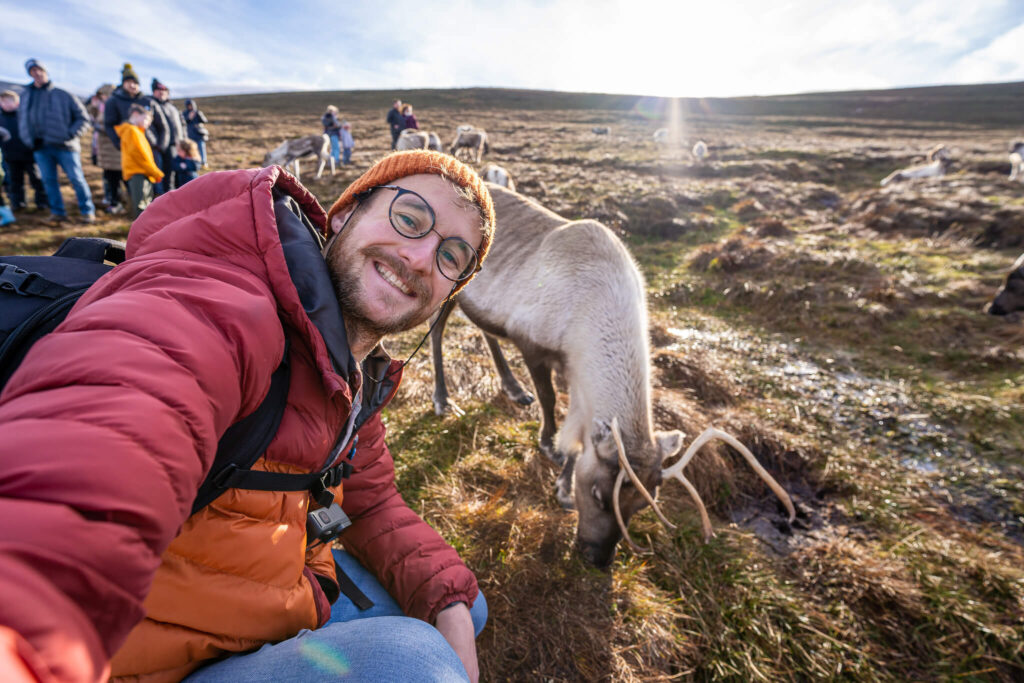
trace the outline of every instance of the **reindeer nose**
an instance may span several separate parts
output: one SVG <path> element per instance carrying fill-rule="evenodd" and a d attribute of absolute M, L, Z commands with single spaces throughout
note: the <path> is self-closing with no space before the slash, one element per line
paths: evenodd
<path fill-rule="evenodd" d="M 578 547 L 586 562 L 599 569 L 606 569 L 612 562 L 614 558 L 616 545 L 614 543 L 610 545 L 598 542 L 597 543 L 578 540 Z"/>

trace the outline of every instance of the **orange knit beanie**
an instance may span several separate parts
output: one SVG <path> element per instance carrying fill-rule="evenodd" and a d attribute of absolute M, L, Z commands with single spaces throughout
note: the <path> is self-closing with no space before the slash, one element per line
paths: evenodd
<path fill-rule="evenodd" d="M 329 235 L 332 217 L 357 200 L 356 195 L 373 187 L 388 184 L 401 178 L 418 174 L 436 174 L 469 191 L 473 197 L 473 201 L 482 215 L 483 223 L 481 227 L 483 237 L 478 252 L 479 264 L 483 263 L 493 238 L 495 227 L 495 215 L 491 196 L 482 180 L 472 168 L 450 156 L 439 152 L 423 150 L 412 150 L 392 153 L 381 159 L 348 187 L 328 211 L 327 229 Z M 466 283 L 461 282 L 459 289 Z"/>

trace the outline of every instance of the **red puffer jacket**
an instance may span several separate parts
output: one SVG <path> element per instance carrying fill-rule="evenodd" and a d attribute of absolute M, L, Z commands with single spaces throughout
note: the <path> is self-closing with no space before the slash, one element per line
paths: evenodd
<path fill-rule="evenodd" d="M 279 640 L 324 623 L 330 610 L 322 587 L 335 581 L 328 548 L 305 554 L 308 494 L 231 490 L 192 517 L 188 516 L 195 492 L 212 463 L 220 434 L 261 402 L 289 335 L 292 376 L 288 407 L 274 441 L 255 468 L 287 473 L 321 470 L 351 413 L 352 384 L 361 380 L 348 349 L 326 272 L 311 233 L 296 234 L 296 216 L 282 218 L 282 197 L 290 195 L 319 230 L 326 216 L 314 198 L 279 168 L 209 174 L 155 201 L 132 227 L 128 243 L 129 258 L 88 291 L 58 330 L 38 342 L 0 395 L 0 669 L 4 652 L 15 652 L 39 680 L 88 681 L 103 679 L 113 656 L 113 675 L 176 681 L 209 658 Z M 472 605 L 478 591 L 475 579 L 451 548 L 403 502 L 394 485 L 394 470 L 378 411 L 393 391 L 364 398 L 354 473 L 345 483 L 344 508 L 354 523 L 342 537 L 347 549 L 372 569 L 409 615 L 431 621 L 440 609 L 459 599 Z"/>

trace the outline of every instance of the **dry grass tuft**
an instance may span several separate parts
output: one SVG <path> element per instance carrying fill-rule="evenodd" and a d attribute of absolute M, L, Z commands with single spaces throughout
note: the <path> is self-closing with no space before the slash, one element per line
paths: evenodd
<path fill-rule="evenodd" d="M 652 359 L 653 364 L 658 370 L 656 382 L 666 388 L 685 392 L 707 407 L 730 405 L 736 403 L 742 395 L 742 390 L 703 352 L 691 352 L 686 355 L 671 351 L 662 351 L 655 354 Z"/>

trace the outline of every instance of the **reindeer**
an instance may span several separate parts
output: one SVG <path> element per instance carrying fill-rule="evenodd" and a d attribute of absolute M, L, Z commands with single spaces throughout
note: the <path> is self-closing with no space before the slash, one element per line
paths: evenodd
<path fill-rule="evenodd" d="M 515 184 L 510 173 L 503 167 L 494 163 L 489 163 L 481 169 L 479 176 L 484 180 L 491 183 L 502 186 L 510 190 L 515 191 Z"/>
<path fill-rule="evenodd" d="M 480 163 L 483 153 L 489 153 L 489 147 L 487 139 L 487 134 L 485 130 L 463 125 L 457 128 L 456 136 L 451 145 L 449 153 L 457 158 L 460 150 L 469 149 L 476 163 Z"/>
<path fill-rule="evenodd" d="M 702 140 L 698 140 L 694 145 L 692 149 L 692 156 L 699 162 L 703 162 L 708 154 L 708 149 L 706 143 Z"/>
<path fill-rule="evenodd" d="M 668 475 L 681 481 L 699 508 L 706 538 L 713 531 L 697 492 L 682 474 L 683 460 L 664 470 L 663 464 L 682 449 L 684 435 L 678 431 L 654 431 L 652 423 L 647 309 L 643 277 L 623 244 L 608 228 L 593 220 L 568 221 L 531 200 L 490 184 L 499 226 L 484 268 L 455 299 L 460 309 L 483 331 L 507 396 L 526 406 L 534 400 L 512 375 L 498 345 L 497 336 L 511 340 L 521 351 L 540 402 L 542 417 L 539 446 L 544 455 L 562 467 L 556 483 L 556 497 L 562 506 L 578 510 L 577 544 L 587 560 L 598 567 L 610 564 L 618 541 L 624 536 L 630 544 L 628 524 L 633 514 L 649 503 L 666 524 L 651 495 Z M 445 308 L 431 329 L 431 342 L 435 375 L 434 412 L 462 411 L 450 401 L 444 379 L 442 341 L 444 325 L 451 308 Z M 570 404 L 566 419 L 555 439 L 555 390 L 551 378 L 554 370 L 567 379 Z M 791 521 L 795 514 L 788 494 L 757 464 L 756 469 L 788 507 Z M 697 439 L 684 456 L 686 462 L 709 438 L 732 438 L 713 430 Z M 728 441 L 752 463 L 757 461 L 735 439 Z M 626 476 L 633 485 L 623 489 Z"/>
<path fill-rule="evenodd" d="M 437 134 L 433 132 L 428 132 L 428 142 L 427 149 L 434 151 L 440 152 L 444 151 L 442 145 L 440 138 Z"/>
<path fill-rule="evenodd" d="M 1011 144 L 1009 158 L 1011 165 L 1009 180 L 1017 180 L 1024 183 L 1024 142 L 1020 141 L 1016 141 Z"/>
<path fill-rule="evenodd" d="M 996 294 L 993 300 L 985 309 L 988 314 L 1001 316 L 1008 315 L 1024 310 L 1024 253 L 1016 261 L 1007 275 L 1001 288 Z"/>
<path fill-rule="evenodd" d="M 325 134 L 321 135 L 312 135 L 301 138 L 286 141 L 276 148 L 265 155 L 261 166 L 279 165 L 286 167 L 291 163 L 294 167 L 294 174 L 297 180 L 301 180 L 300 176 L 299 159 L 306 156 L 315 156 L 320 160 L 316 176 L 317 180 L 321 177 L 326 164 L 330 162 L 331 174 L 335 174 L 335 167 L 334 160 L 330 152 L 330 144 L 329 137 Z"/>
<path fill-rule="evenodd" d="M 890 183 L 915 178 L 935 177 L 945 175 L 952 163 L 951 155 L 948 149 L 943 145 L 938 145 L 928 152 L 928 159 L 930 163 L 913 166 L 895 171 L 886 177 L 879 183 L 882 187 Z"/>
<path fill-rule="evenodd" d="M 396 150 L 399 151 L 419 149 L 427 149 L 430 141 L 428 133 L 413 129 L 403 129 L 396 142 Z"/>

